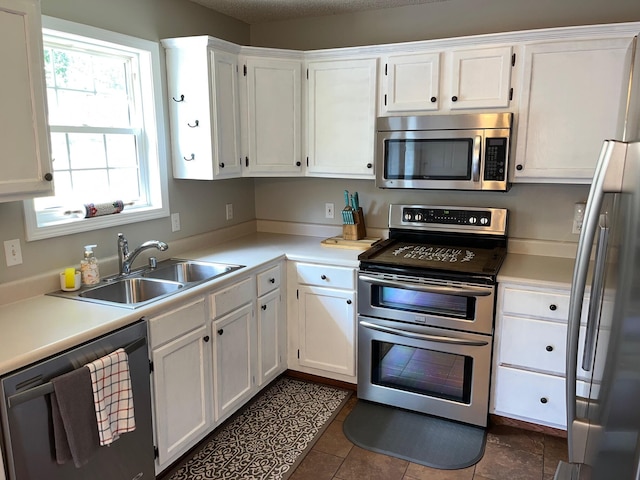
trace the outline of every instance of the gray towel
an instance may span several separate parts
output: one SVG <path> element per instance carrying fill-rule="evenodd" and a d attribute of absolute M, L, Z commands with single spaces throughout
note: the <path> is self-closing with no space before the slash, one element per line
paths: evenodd
<path fill-rule="evenodd" d="M 57 464 L 63 464 L 73 459 L 74 465 L 78 468 L 86 464 L 99 447 L 99 438 L 93 396 L 90 370 L 86 367 L 82 367 L 51 380 L 54 390 L 51 396 L 51 404 L 56 458 Z"/>

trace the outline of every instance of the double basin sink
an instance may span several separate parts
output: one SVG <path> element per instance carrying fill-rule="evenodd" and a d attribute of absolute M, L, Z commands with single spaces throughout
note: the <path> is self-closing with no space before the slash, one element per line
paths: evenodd
<path fill-rule="evenodd" d="M 103 279 L 98 286 L 87 287 L 75 292 L 56 292 L 51 295 L 62 296 L 92 302 L 135 308 L 171 295 L 177 292 L 220 277 L 245 267 L 243 265 L 176 259 L 169 259 L 157 263 L 155 268 L 148 267 L 134 271 L 126 276 L 117 275 Z"/>

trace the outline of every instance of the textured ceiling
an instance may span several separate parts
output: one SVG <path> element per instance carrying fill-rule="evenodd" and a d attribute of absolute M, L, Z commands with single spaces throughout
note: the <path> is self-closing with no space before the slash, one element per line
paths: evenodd
<path fill-rule="evenodd" d="M 249 24 L 253 24 L 288 19 L 338 14 L 410 5 L 440 2 L 445 0 L 191 0 L 197 3 Z"/>

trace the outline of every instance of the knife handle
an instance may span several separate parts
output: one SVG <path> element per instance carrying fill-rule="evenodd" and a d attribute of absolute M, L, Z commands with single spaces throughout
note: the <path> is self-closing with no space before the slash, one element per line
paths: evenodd
<path fill-rule="evenodd" d="M 354 192 L 353 196 L 355 204 L 354 208 L 357 210 L 359 209 L 359 199 L 358 192 Z"/>
<path fill-rule="evenodd" d="M 349 207 L 348 206 L 350 205 L 349 200 L 349 194 L 348 190 L 345 190 L 344 193 L 345 206 Z"/>

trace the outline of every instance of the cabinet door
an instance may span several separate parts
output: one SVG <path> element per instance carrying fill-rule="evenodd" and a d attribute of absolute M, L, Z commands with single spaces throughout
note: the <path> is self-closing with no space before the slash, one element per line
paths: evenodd
<path fill-rule="evenodd" d="M 252 394 L 254 389 L 255 341 L 254 307 L 252 303 L 246 305 L 223 317 L 213 322 L 213 334 L 216 340 L 214 346 L 215 372 L 216 421 L 226 417 L 245 402 Z"/>
<path fill-rule="evenodd" d="M 467 50 L 452 51 L 452 69 L 450 77 L 451 109 L 467 109 L 508 107 L 510 100 L 510 84 L 512 64 L 512 47 L 503 47 Z"/>
<path fill-rule="evenodd" d="M 300 174 L 302 170 L 301 147 L 301 78 L 302 62 L 298 60 L 268 58 L 246 57 L 246 89 L 247 141 L 245 157 L 245 173 L 254 176 L 270 176 L 286 174 Z"/>
<path fill-rule="evenodd" d="M 241 175 L 240 152 L 239 144 L 240 136 L 238 78 L 238 62 L 237 55 L 212 50 L 210 52 L 211 61 L 210 88 L 213 93 L 212 106 L 214 117 L 213 141 L 214 163 L 214 178 L 235 177 Z"/>
<path fill-rule="evenodd" d="M 0 104 L 2 108 L 0 115 L 0 167 L 2 171 L 0 182 L 0 201 L 9 201 L 53 194 L 53 182 L 45 104 L 45 84 L 43 72 L 43 51 L 39 2 L 28 0 L 0 0 L 0 63 L 2 67 L 2 87 L 0 91 Z"/>
<path fill-rule="evenodd" d="M 351 291 L 345 291 L 320 287 L 306 286 L 300 286 L 298 290 L 299 294 L 298 324 L 299 334 L 299 361 L 300 365 L 352 376 L 355 375 L 355 293 Z"/>
<path fill-rule="evenodd" d="M 212 425 L 211 363 L 209 331 L 208 327 L 204 326 L 159 347 L 152 350 L 153 372 L 154 414 L 159 467 L 163 468 L 183 454 L 205 435 Z M 198 314 L 205 315 L 202 307 Z"/>
<path fill-rule="evenodd" d="M 269 293 L 258 299 L 258 318 L 257 322 L 258 344 L 258 386 L 266 384 L 282 372 L 283 368 L 283 347 L 286 340 L 284 316 L 282 312 L 282 306 L 280 288 Z"/>
<path fill-rule="evenodd" d="M 374 178 L 373 164 L 376 106 L 376 87 L 377 59 L 360 59 L 353 60 L 317 61 L 308 63 L 308 174 L 327 177 Z"/>
<path fill-rule="evenodd" d="M 385 65 L 383 79 L 386 88 L 381 101 L 381 109 L 383 113 L 414 111 L 428 111 L 439 110 L 439 96 L 440 53 L 425 53 L 421 54 L 395 55 L 387 57 Z"/>
<path fill-rule="evenodd" d="M 209 69 L 207 59 L 206 46 L 198 45 L 191 48 L 167 48 L 166 53 L 168 92 L 168 102 L 170 118 L 173 172 L 174 178 L 209 180 L 214 179 L 212 140 L 212 115 L 208 84 Z"/>
<path fill-rule="evenodd" d="M 619 138 L 622 124 L 622 103 L 626 98 L 629 75 L 629 51 L 631 39 L 608 39 L 588 41 L 567 41 L 526 45 L 524 49 L 524 75 L 517 137 L 514 182 L 590 183 L 603 141 L 612 138 Z"/>

